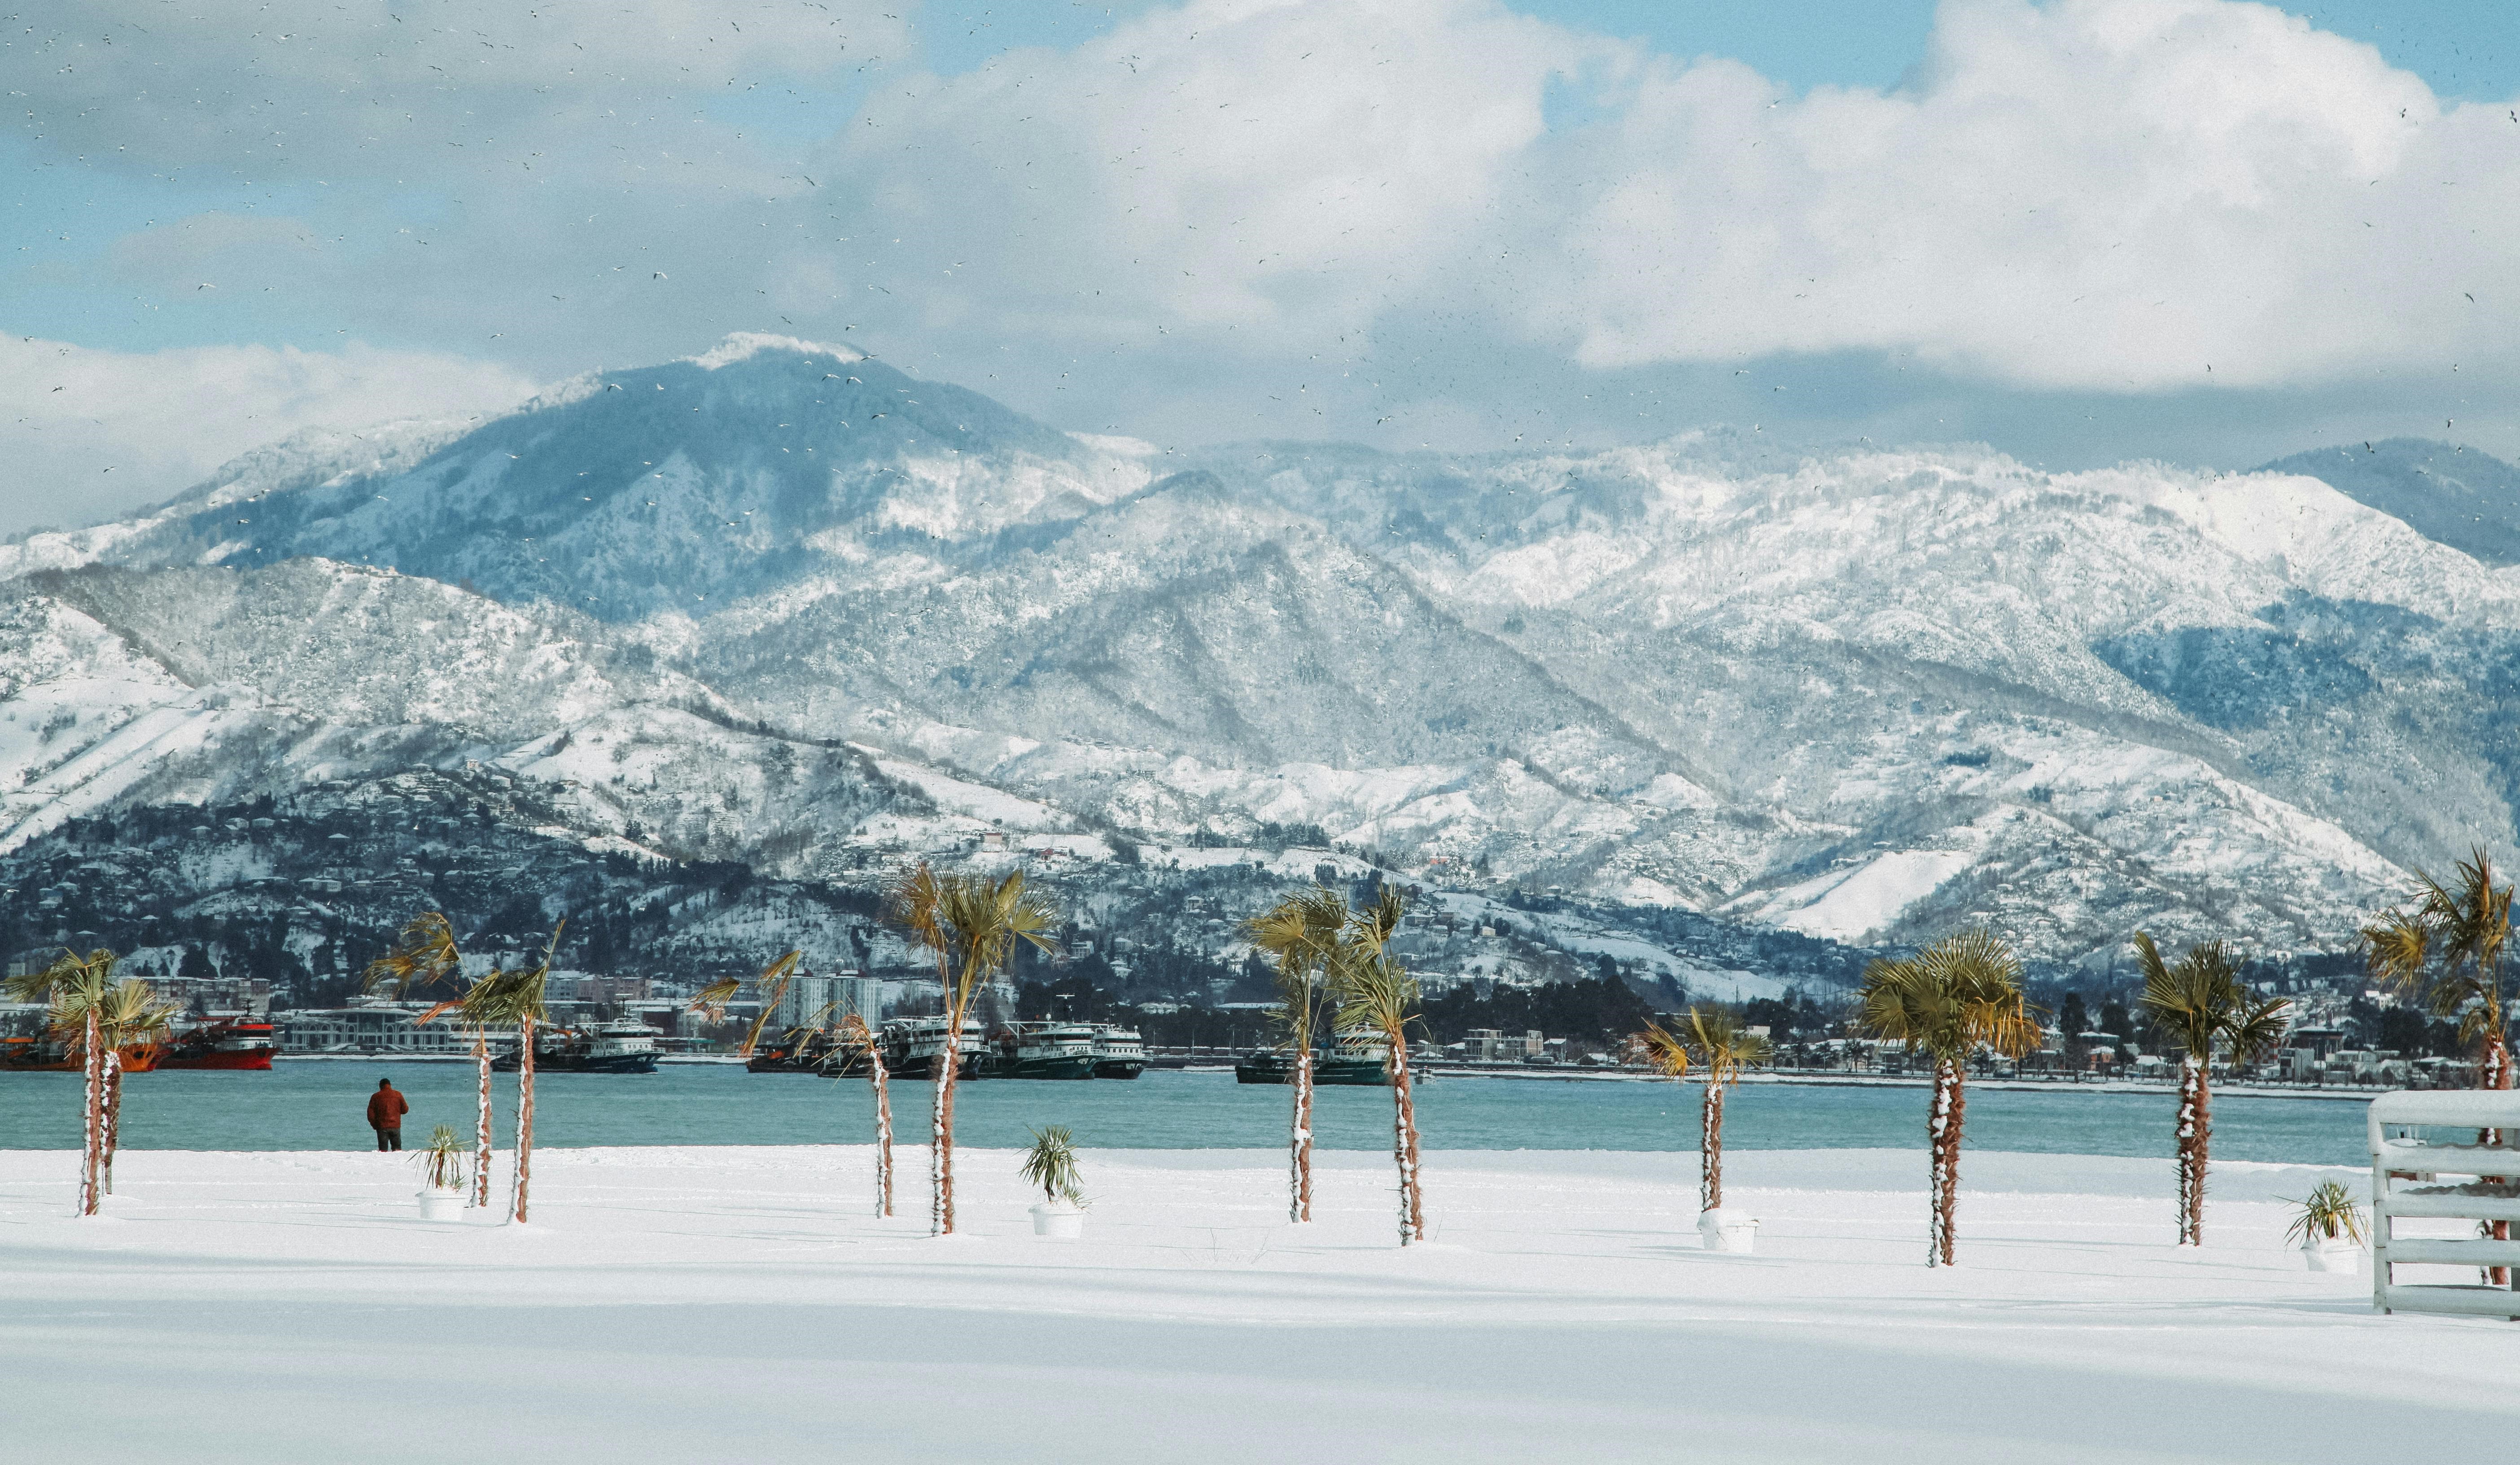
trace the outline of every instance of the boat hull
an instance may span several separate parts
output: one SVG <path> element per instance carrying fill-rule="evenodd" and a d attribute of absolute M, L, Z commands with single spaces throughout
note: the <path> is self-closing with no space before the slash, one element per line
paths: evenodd
<path fill-rule="evenodd" d="M 1000 1059 L 993 1076 L 1015 1079 L 1056 1080 L 1090 1080 L 1096 1076 L 1097 1061 L 1091 1053 L 1042 1056 L 1021 1056 Z"/>
<path fill-rule="evenodd" d="M 536 1074 L 569 1073 L 635 1075 L 655 1073 L 658 1056 L 652 1052 L 634 1053 L 594 1057 L 538 1051 L 535 1060 Z M 493 1072 L 516 1072 L 519 1066 L 517 1056 L 512 1052 L 493 1059 Z"/>
<path fill-rule="evenodd" d="M 195 1054 L 174 1054 L 160 1059 L 155 1067 L 158 1070 L 270 1071 L 273 1065 L 274 1051 L 270 1046 L 256 1049 L 215 1050 Z"/>
<path fill-rule="evenodd" d="M 10 1051 L 0 1054 L 0 1072 L 80 1072 L 83 1067 L 81 1061 L 37 1048 L 31 1051 Z M 148 1073 L 160 1066 L 161 1053 L 155 1047 L 133 1046 L 121 1049 L 121 1071 L 126 1074 Z"/>
<path fill-rule="evenodd" d="M 1147 1066 L 1144 1058 L 1100 1058 L 1095 1061 L 1093 1077 L 1107 1079 L 1134 1079 L 1140 1076 Z"/>
<path fill-rule="evenodd" d="M 1318 1056 L 1313 1061 L 1313 1082 L 1318 1086 L 1387 1086 L 1391 1080 L 1380 1059 Z M 1293 1061 L 1282 1052 L 1271 1051 L 1251 1055 L 1236 1063 L 1237 1081 L 1242 1083 L 1284 1084 L 1292 1082 Z"/>

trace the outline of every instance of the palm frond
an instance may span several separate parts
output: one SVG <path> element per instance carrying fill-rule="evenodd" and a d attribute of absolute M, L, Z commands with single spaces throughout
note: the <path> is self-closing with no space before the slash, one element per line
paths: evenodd
<path fill-rule="evenodd" d="M 1910 959 L 1877 959 L 1867 966 L 1858 1002 L 1857 1027 L 1872 1035 L 1929 1051 L 1942 1060 L 1959 1061 L 1982 1046 L 2014 1058 L 2035 1050 L 2042 1036 L 2036 1011 L 2025 1000 L 2020 984 L 2020 964 L 2007 943 L 1987 930 L 1972 928 L 1928 946 Z"/>
<path fill-rule="evenodd" d="M 689 1004 L 687 1010 L 700 1014 L 712 1023 L 724 1021 L 726 1005 L 741 993 L 743 984 L 742 979 L 730 977 L 711 982 L 699 989 Z"/>
<path fill-rule="evenodd" d="M 1628 1061 L 1640 1063 L 1660 1075 L 1678 1080 L 1686 1077 L 1693 1062 L 1688 1043 L 1680 1035 L 1656 1024 L 1651 1024 L 1643 1030 L 1630 1034 L 1625 1045 Z"/>
<path fill-rule="evenodd" d="M 1708 1081 L 1721 1085 L 1736 1081 L 1743 1067 L 1767 1061 L 1773 1054 L 1773 1046 L 1767 1035 L 1751 1032 L 1732 1010 L 1720 1007 L 1692 1006 L 1689 1010 L 1689 1045 L 1708 1070 Z"/>
<path fill-rule="evenodd" d="M 393 946 L 365 970 L 362 989 L 372 993 L 382 991 L 398 999 L 454 979 L 461 971 L 461 957 L 448 918 L 439 911 L 426 911 L 414 918 L 401 929 Z"/>

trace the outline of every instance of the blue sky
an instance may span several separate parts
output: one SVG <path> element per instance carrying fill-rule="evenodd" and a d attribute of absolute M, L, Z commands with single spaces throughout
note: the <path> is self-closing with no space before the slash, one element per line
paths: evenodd
<path fill-rule="evenodd" d="M 0 210 L 2 531 L 91 519 L 176 490 L 230 453 L 305 425 L 492 409 L 572 372 L 697 352 L 735 329 L 857 342 L 1067 427 L 1183 442 L 1291 435 L 1455 448 L 1643 440 L 1718 420 L 1794 439 L 1981 439 L 2057 469 L 2147 456 L 2236 467 L 2323 441 L 2417 432 L 2520 455 L 2510 217 L 2520 216 L 2520 8 L 2480 0 L 2267 8 L 2203 0 L 1963 0 L 1708 6 L 1626 0 L 1200 0 L 1192 5 L 570 0 L 545 5 L 280 0 L 236 19 L 178 18 L 140 0 L 68 0 L 23 16 L 0 51 L 11 113 L 0 160 L 18 185 Z"/>

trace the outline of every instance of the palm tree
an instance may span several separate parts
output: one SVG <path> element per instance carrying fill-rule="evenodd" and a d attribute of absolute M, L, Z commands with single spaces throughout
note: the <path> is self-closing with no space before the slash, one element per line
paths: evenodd
<path fill-rule="evenodd" d="M 2226 1046 L 2234 1065 L 2250 1063 L 2279 1042 L 2287 1026 L 2290 1004 L 2279 997 L 2254 1001 L 2241 984 L 2221 941 L 2208 941 L 2191 947 L 2175 965 L 2165 964 L 2148 933 L 2138 933 L 2135 943 L 2145 981 L 2140 1005 L 2182 1050 L 2177 1128 L 2179 1190 L 2179 1245 L 2199 1247 L 2210 1151 L 2211 1108 L 2209 1068 L 2218 1039 Z"/>
<path fill-rule="evenodd" d="M 535 1100 L 534 1025 L 548 1017 L 547 996 L 548 978 L 566 921 L 558 922 L 537 966 L 493 971 L 453 1003 L 474 1028 L 515 1025 L 518 1032 L 518 1090 L 517 1154 L 512 1217 L 518 1224 L 528 1221 L 530 1167 Z"/>
<path fill-rule="evenodd" d="M 109 949 L 99 948 L 83 956 L 66 948 L 61 956 L 39 971 L 25 973 L 0 981 L 0 990 L 17 1002 L 48 1002 L 47 1022 L 51 1031 L 81 1061 L 83 1130 L 79 1214 L 96 1215 L 102 1203 L 105 1064 L 102 1002 L 118 957 Z"/>
<path fill-rule="evenodd" d="M 2370 972 L 2386 985 L 2424 996 L 2435 1016 L 2458 1019 L 2461 1040 L 2480 1041 L 2479 1089 L 2512 1089 L 2514 1067 L 2508 1040 L 2501 966 L 2510 928 L 2513 887 L 2495 888 L 2490 856 L 2480 846 L 2469 861 L 2459 863 L 2456 890 L 2448 890 L 2420 871 L 2407 910 L 2393 911 L 2380 922 L 2362 931 Z M 2509 1240 L 2509 1221 L 2488 1222 L 2495 1240 Z M 2503 1267 L 2488 1268 L 2489 1283 L 2505 1286 L 2509 1273 Z M 2491 1131 L 2480 1134 L 2480 1142 L 2492 1142 Z"/>
<path fill-rule="evenodd" d="M 1276 959 L 1281 1003 L 1276 1016 L 1287 1028 L 1293 1100 L 1290 1152 L 1290 1220 L 1299 1223 L 1311 1220 L 1313 1133 L 1312 1125 L 1315 1027 L 1322 995 L 1321 983 L 1350 916 L 1342 896 L 1317 884 L 1312 890 L 1288 894 L 1263 915 L 1243 923 L 1252 945 Z"/>
<path fill-rule="evenodd" d="M 2449 891 L 2419 871 L 2408 910 L 2395 911 L 2362 932 L 2370 972 L 2388 985 L 2424 996 L 2437 1016 L 2459 1019 L 2462 1039 L 2482 1041 L 2478 1087 L 2502 1090 L 2514 1087 L 2514 1072 L 2505 1024 L 2502 955 L 2510 931 L 2513 887 L 2496 888 L 2489 854 L 2480 847 L 2458 867 L 2457 889 Z"/>
<path fill-rule="evenodd" d="M 413 918 L 399 933 L 393 947 L 367 967 L 362 989 L 370 993 L 382 993 L 399 1000 L 456 982 L 460 978 L 462 958 L 449 920 L 442 912 L 427 911 Z M 485 1209 L 489 1203 L 489 1165 L 493 1150 L 492 1057 L 484 1029 L 477 1023 L 472 1024 L 476 1076 L 476 1123 L 472 1205 Z M 421 1023 L 430 1021 L 462 1003 L 450 1001 L 437 1004 L 420 1017 Z"/>
<path fill-rule="evenodd" d="M 1419 984 L 1387 953 L 1387 941 L 1398 927 L 1405 907 L 1397 892 L 1386 884 L 1373 907 L 1354 912 L 1329 965 L 1330 987 L 1338 1002 L 1337 1021 L 1342 1029 L 1361 1028 L 1374 1031 L 1384 1039 L 1394 1097 L 1395 1158 L 1399 1175 L 1400 1236 L 1402 1246 L 1425 1240 L 1418 1145 L 1408 1058 L 1408 1028 L 1417 1018 Z"/>
<path fill-rule="evenodd" d="M 932 1233 L 952 1234 L 955 1218 L 953 1185 L 953 1108 L 962 1026 L 978 992 L 1009 963 L 1019 940 L 1044 951 L 1052 950 L 1059 917 L 1048 898 L 1026 890 L 1023 872 L 1016 870 L 994 882 L 978 875 L 936 881 L 932 920 L 958 961 L 944 989 L 944 1044 L 936 1069 L 931 1147 Z"/>
<path fill-rule="evenodd" d="M 1933 1059 L 1934 1074 L 1929 1124 L 1931 1213 L 1928 1264 L 1954 1264 L 1955 1215 L 1964 1106 L 1964 1060 L 1983 1046 L 2014 1058 L 2036 1049 L 2041 1030 L 2021 991 L 2019 962 L 2004 940 L 1982 929 L 1964 932 L 1928 946 L 1912 958 L 1871 961 L 1864 974 L 1857 1020 L 1860 1030 L 1923 1050 Z"/>
<path fill-rule="evenodd" d="M 1745 1066 L 1768 1061 L 1774 1052 L 1767 1036 L 1750 1031 L 1728 1008 L 1691 1006 L 1687 1032 L 1675 1032 L 1656 1024 L 1630 1038 L 1631 1050 L 1649 1067 L 1676 1080 L 1685 1078 L 1694 1061 L 1707 1069 L 1701 1104 L 1701 1212 L 1722 1208 L 1722 1139 L 1725 1094 Z"/>
<path fill-rule="evenodd" d="M 97 997 L 97 1029 L 101 1053 L 102 1081 L 101 1090 L 102 1122 L 99 1138 L 102 1192 L 113 1194 L 113 1167 L 117 1151 L 124 1048 L 154 1044 L 167 1034 L 177 1010 L 175 1005 L 160 998 L 146 981 L 126 978 L 104 987 Z"/>
<path fill-rule="evenodd" d="M 876 1151 L 878 1191 L 877 1214 L 884 1219 L 893 1216 L 892 1122 L 885 1064 L 880 1043 L 861 1014 L 852 1013 L 843 1018 L 837 1031 L 839 1040 L 829 1061 L 843 1062 L 851 1050 L 862 1051 L 869 1066 L 876 1111 Z"/>

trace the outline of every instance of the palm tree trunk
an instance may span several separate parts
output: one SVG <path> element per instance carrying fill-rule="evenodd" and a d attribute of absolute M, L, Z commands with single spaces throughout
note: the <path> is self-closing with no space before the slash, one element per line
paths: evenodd
<path fill-rule="evenodd" d="M 2479 1077 L 2480 1088 L 2506 1090 L 2514 1087 L 2512 1056 L 2497 1011 L 2486 1032 Z M 2511 1273 L 2508 1268 L 2498 1266 L 2483 1269 L 2485 1283 L 2497 1287 L 2510 1285 Z M 2505 1241 L 2509 1239 L 2509 1221 L 2498 1220 L 2488 1223 L 2491 1240 Z M 2498 1143 L 2497 1131 L 2480 1131 L 2479 1143 Z M 2478 1177 L 2489 1182 L 2498 1182 L 2506 1177 Z"/>
<path fill-rule="evenodd" d="M 888 1219 L 894 1214 L 893 1198 L 892 1123 L 886 1072 L 880 1051 L 870 1044 L 871 1076 L 877 1114 L 877 1144 L 878 1216 Z"/>
<path fill-rule="evenodd" d="M 103 1063 L 99 1018 L 92 1005 L 84 1022 L 83 1077 L 83 1152 L 80 1202 L 80 1214 L 97 1214 L 100 1207 Z"/>
<path fill-rule="evenodd" d="M 1964 1107 L 1963 1072 L 1958 1059 L 1936 1058 L 1932 1103 L 1929 1121 L 1931 1213 L 1928 1265 L 1954 1265 L 1958 1174 Z"/>
<path fill-rule="evenodd" d="M 1299 1034 L 1295 1045 L 1292 1089 L 1293 1112 L 1290 1150 L 1290 1221 L 1302 1223 L 1312 1219 L 1313 1080 L 1313 1062 L 1308 1039 Z"/>
<path fill-rule="evenodd" d="M 1419 1176 L 1418 1140 L 1414 1112 L 1414 1100 L 1404 1033 L 1390 1034 L 1390 1064 L 1395 1109 L 1395 1157 L 1399 1173 L 1401 1245 L 1406 1246 L 1425 1239 Z"/>
<path fill-rule="evenodd" d="M 533 1018 L 527 1016 L 520 1019 L 519 1082 L 514 1220 L 519 1223 L 527 1222 L 534 1107 L 534 1048 Z"/>
<path fill-rule="evenodd" d="M 2178 1163 L 2180 1209 L 2179 1245 L 2202 1246 L 2202 1224 L 2210 1153 L 2210 1083 L 2205 1066 L 2191 1053 L 2182 1060 L 2178 1126 Z"/>
<path fill-rule="evenodd" d="M 949 1012 L 943 1049 L 936 1062 L 931 1127 L 931 1235 L 951 1235 L 954 1226 L 953 1155 L 954 1089 L 959 1068 L 959 1021 Z"/>
<path fill-rule="evenodd" d="M 473 1165 L 472 1205 L 486 1209 L 489 1202 L 489 1167 L 493 1149 L 493 1112 L 491 1057 L 484 1029 L 475 1028 L 475 1052 L 477 1079 L 476 1144 Z"/>
<path fill-rule="evenodd" d="M 118 1144 L 119 1104 L 122 1090 L 122 1065 L 119 1050 L 109 1044 L 103 1053 L 104 1079 L 103 1090 L 104 1122 L 101 1142 L 103 1194 L 114 1194 L 113 1172 Z"/>
<path fill-rule="evenodd" d="M 1711 1080 L 1706 1084 L 1701 1107 L 1701 1212 L 1719 1209 L 1722 1205 L 1722 1134 L 1724 1094 L 1722 1084 Z"/>

